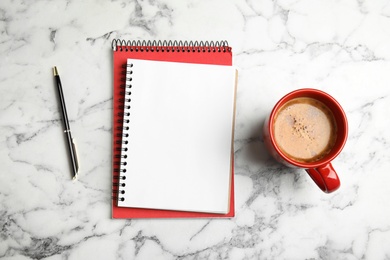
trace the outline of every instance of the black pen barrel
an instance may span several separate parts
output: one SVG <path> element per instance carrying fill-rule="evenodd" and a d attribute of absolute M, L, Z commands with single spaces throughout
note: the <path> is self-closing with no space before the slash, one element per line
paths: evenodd
<path fill-rule="evenodd" d="M 55 77 L 56 83 L 58 90 L 59 98 L 60 100 L 61 110 L 63 121 L 64 127 L 64 131 L 70 130 L 70 127 L 68 119 L 67 113 L 63 91 L 61 81 L 59 76 L 57 74 Z"/>
<path fill-rule="evenodd" d="M 77 174 L 77 163 L 75 159 L 76 157 L 76 151 L 74 149 L 73 142 L 72 138 L 71 133 L 70 131 L 67 131 L 65 132 L 68 145 L 69 157 L 70 155 L 71 160 L 73 175 L 74 178 Z"/>

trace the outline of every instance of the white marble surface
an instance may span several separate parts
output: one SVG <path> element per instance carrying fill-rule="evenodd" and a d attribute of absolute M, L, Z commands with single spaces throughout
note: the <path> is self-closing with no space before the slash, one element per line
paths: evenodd
<path fill-rule="evenodd" d="M 17 1 L 1 0 L 0 8 L 0 258 L 9 259 L 390 259 L 390 133 L 389 129 L 390 79 L 390 1 L 347 0 L 333 1 L 318 0 L 178 1 L 174 0 L 136 1 Z M 146 220 L 114 220 L 110 218 L 112 79 L 111 40 L 119 37 L 124 39 L 211 40 L 227 40 L 234 51 L 234 63 L 239 70 L 235 143 L 236 217 L 232 219 Z M 343 105 L 349 120 L 350 132 L 346 147 L 334 163 L 342 181 L 340 190 L 331 194 L 323 194 L 302 170 L 287 169 L 273 161 L 264 149 L 260 131 L 264 118 L 278 99 L 288 92 L 301 87 L 314 87 L 330 93 Z M 77 141 L 81 164 L 81 173 L 78 182 L 71 181 L 51 67 L 57 65 L 61 74 L 73 134 Z"/>

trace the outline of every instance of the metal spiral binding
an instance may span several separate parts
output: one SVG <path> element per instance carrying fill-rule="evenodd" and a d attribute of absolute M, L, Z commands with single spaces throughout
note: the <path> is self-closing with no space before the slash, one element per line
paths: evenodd
<path fill-rule="evenodd" d="M 112 44 L 112 51 L 125 51 L 136 52 L 140 51 L 151 52 L 158 51 L 165 52 L 163 51 L 170 52 L 168 51 L 175 52 L 231 52 L 231 47 L 229 47 L 228 42 L 223 40 L 224 41 L 185 41 L 157 40 L 159 41 L 153 40 L 154 41 L 148 40 L 149 41 L 143 40 L 129 40 L 127 41 L 119 39 L 113 39 Z"/>
<path fill-rule="evenodd" d="M 123 132 L 121 133 L 122 140 L 117 143 L 120 147 L 118 151 L 120 151 L 119 173 L 118 180 L 118 194 L 119 192 L 118 199 L 120 201 L 124 201 L 126 198 L 119 196 L 125 194 L 125 190 L 123 189 L 126 185 L 125 181 L 126 179 L 126 175 L 127 155 L 128 147 L 127 149 L 129 135 L 127 131 L 130 129 L 129 124 L 130 124 L 131 94 L 132 83 L 132 79 L 133 69 L 132 71 L 133 64 L 128 64 L 126 68 L 125 73 L 126 77 L 123 91 L 121 91 L 122 99 L 121 97 L 120 103 L 123 104 L 123 112 L 120 112 L 120 116 L 122 116 L 121 122 Z"/>

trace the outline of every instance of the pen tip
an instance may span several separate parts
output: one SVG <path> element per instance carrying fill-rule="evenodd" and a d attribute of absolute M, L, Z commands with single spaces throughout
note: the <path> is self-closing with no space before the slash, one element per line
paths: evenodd
<path fill-rule="evenodd" d="M 54 76 L 58 76 L 58 74 L 59 76 L 58 71 L 56 66 L 53 67 L 53 72 Z"/>

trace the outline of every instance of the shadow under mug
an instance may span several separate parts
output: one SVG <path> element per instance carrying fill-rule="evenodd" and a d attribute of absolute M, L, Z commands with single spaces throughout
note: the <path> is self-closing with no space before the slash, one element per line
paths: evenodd
<path fill-rule="evenodd" d="M 300 168 L 305 169 L 306 171 L 320 189 L 326 193 L 332 192 L 338 189 L 340 185 L 340 181 L 338 176 L 331 163 L 331 162 L 342 150 L 346 142 L 348 134 L 348 126 L 346 114 L 338 102 L 330 95 L 322 91 L 315 89 L 306 88 L 296 90 L 289 93 L 283 97 L 278 101 L 265 121 L 263 132 L 264 141 L 267 148 L 273 157 L 278 161 L 289 167 Z M 318 161 L 310 162 L 303 162 L 297 161 L 285 155 L 277 145 L 275 139 L 273 128 L 275 117 L 280 108 L 287 102 L 298 97 L 306 97 L 315 99 L 325 104 L 330 109 L 334 116 L 337 127 L 337 135 L 335 143 L 331 151 Z"/>

